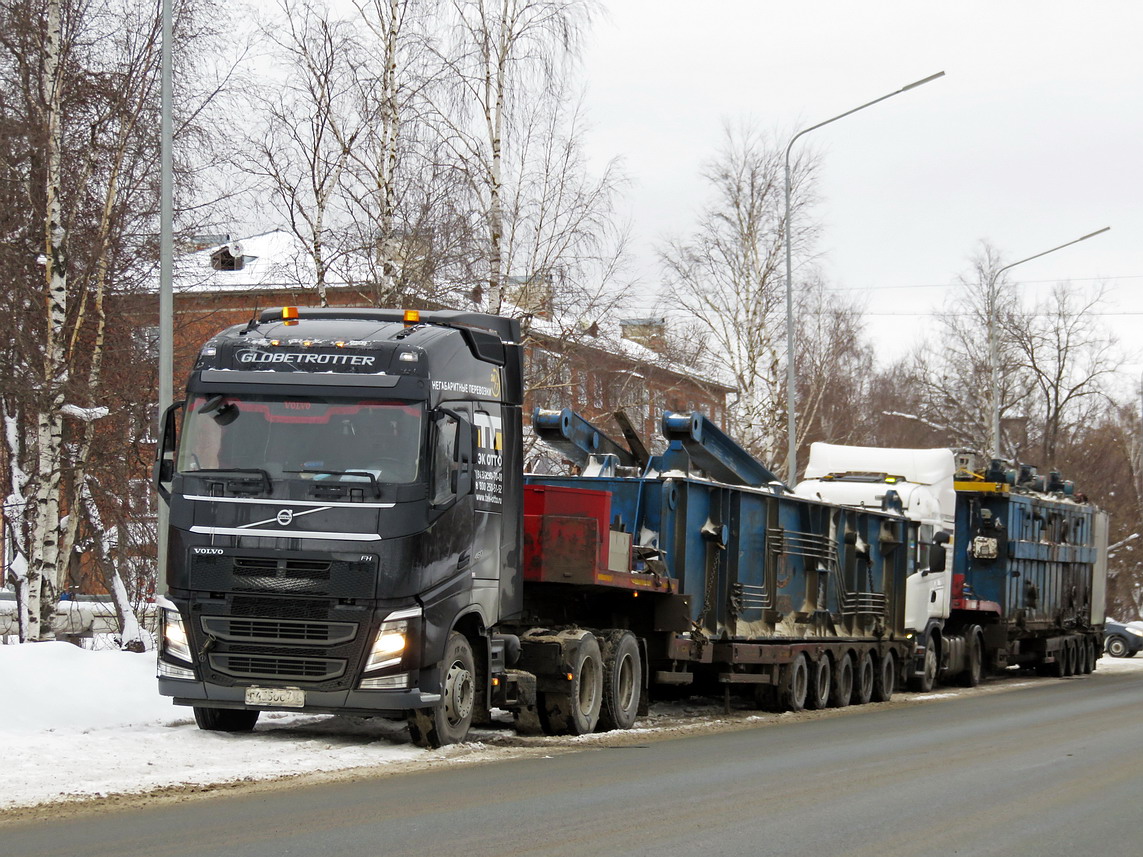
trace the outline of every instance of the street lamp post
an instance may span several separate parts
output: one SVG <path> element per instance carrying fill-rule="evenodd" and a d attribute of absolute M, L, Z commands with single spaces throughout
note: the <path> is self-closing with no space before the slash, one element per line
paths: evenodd
<path fill-rule="evenodd" d="M 997 316 L 997 299 L 996 288 L 1001 274 L 1021 264 L 1036 259 L 1103 233 L 1109 230 L 1109 225 L 1086 235 L 1002 267 L 990 276 L 987 297 L 990 383 L 991 393 L 991 443 L 990 458 L 999 458 L 1001 454 L 1001 427 L 1000 422 L 1001 402 L 1000 397 Z"/>
<path fill-rule="evenodd" d="M 172 84 L 173 52 L 173 0 L 162 0 L 161 13 L 161 111 L 160 134 L 160 241 L 159 308 L 158 424 L 156 428 L 156 438 L 162 443 L 162 421 L 165 410 L 173 400 L 173 121 L 173 88 Z M 160 586 L 165 586 L 168 509 L 160 498 L 157 502 L 157 577 Z"/>
<path fill-rule="evenodd" d="M 785 150 L 785 203 L 786 297 L 787 381 L 787 428 L 788 432 L 787 481 L 792 485 L 796 477 L 797 440 L 796 435 L 796 372 L 795 368 L 792 272 L 792 249 L 790 155 L 794 143 L 804 135 L 895 96 L 944 76 L 945 72 L 941 71 L 826 120 L 801 130 L 791 138 Z"/>

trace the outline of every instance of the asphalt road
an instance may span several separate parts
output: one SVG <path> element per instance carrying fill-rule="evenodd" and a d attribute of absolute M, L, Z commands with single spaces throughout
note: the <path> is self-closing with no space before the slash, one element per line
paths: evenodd
<path fill-rule="evenodd" d="M 9 857 L 132 857 L 285 857 L 291 855 L 514 857 L 518 855 L 663 857 L 667 855 L 844 855 L 850 857 L 993 855 L 1132 854 L 1143 839 L 1143 681 L 1139 673 L 1099 674 L 1038 682 L 1017 689 L 904 706 L 854 708 L 834 716 L 634 745 L 589 748 L 488 764 L 446 766 L 423 772 L 250 794 L 223 794 L 216 798 L 6 826 L 0 829 L 0 853 Z"/>

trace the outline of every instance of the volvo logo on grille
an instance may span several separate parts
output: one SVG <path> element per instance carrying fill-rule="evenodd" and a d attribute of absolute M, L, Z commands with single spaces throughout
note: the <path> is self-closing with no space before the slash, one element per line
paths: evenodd
<path fill-rule="evenodd" d="M 276 518 L 278 524 L 282 526 L 287 526 L 292 522 L 294 515 L 293 509 L 282 509 L 277 513 Z"/>

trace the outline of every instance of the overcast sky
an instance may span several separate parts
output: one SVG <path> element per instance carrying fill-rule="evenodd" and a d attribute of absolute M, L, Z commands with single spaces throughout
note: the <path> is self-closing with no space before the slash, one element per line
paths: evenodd
<path fill-rule="evenodd" d="M 606 0 L 607 14 L 594 24 L 584 63 L 593 128 L 589 149 L 598 160 L 619 155 L 634 183 L 628 192 L 640 272 L 649 284 L 658 278 L 652 249 L 666 234 L 687 232 L 706 196 L 698 171 L 717 149 L 724 121 L 748 121 L 787 136 L 943 69 L 946 76 L 802 137 L 823 159 L 819 176 L 822 268 L 833 286 L 867 294 L 870 332 L 909 343 L 924 332 L 981 239 L 991 241 L 1006 262 L 1020 260 L 1110 224 L 1112 231 L 1013 269 L 1011 276 L 1026 295 L 1043 295 L 1055 281 L 1070 280 L 1079 289 L 1104 280 L 1112 289 L 1108 311 L 1121 336 L 1139 341 L 1143 326 L 1143 49 L 1143 5 L 1136 2 L 1058 2 L 1054 0 L 959 0 L 955 3 L 726 0 Z M 1138 355 L 1127 369 L 1138 377 Z"/>

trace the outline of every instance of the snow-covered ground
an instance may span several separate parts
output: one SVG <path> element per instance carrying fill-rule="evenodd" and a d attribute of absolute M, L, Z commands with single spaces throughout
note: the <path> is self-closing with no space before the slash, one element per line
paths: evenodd
<path fill-rule="evenodd" d="M 154 655 L 85 650 L 62 642 L 28 645 L 0 645 L 0 806 L 0 810 L 72 798 L 80 799 L 109 794 L 147 792 L 167 786 L 206 785 L 366 767 L 472 761 L 487 755 L 485 741 L 493 742 L 504 733 L 474 731 L 475 742 L 430 753 L 411 745 L 404 724 L 387 720 L 265 713 L 253 736 L 198 731 L 189 708 L 176 707 L 156 692 Z M 1120 659 L 1102 658 L 1097 672 L 1138 671 L 1143 678 L 1143 657 Z M 935 693 L 915 700 L 941 696 Z"/>

